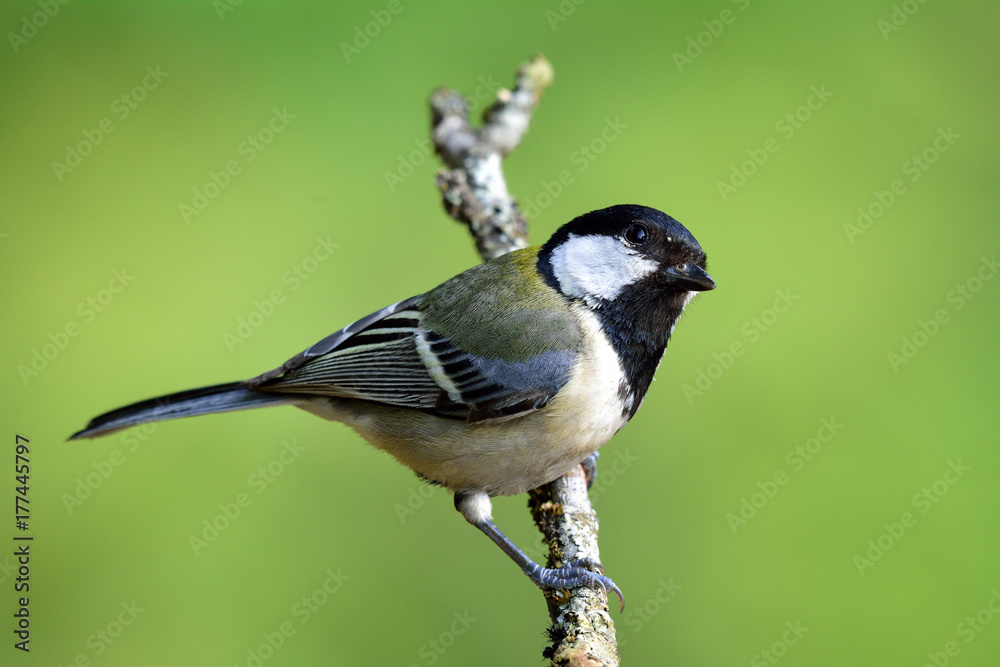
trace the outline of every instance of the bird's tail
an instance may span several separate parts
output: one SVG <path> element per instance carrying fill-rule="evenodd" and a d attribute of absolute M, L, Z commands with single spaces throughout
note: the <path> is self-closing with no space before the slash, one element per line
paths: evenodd
<path fill-rule="evenodd" d="M 145 423 L 223 412 L 300 402 L 301 397 L 297 398 L 289 395 L 263 393 L 248 389 L 242 382 L 234 382 L 184 391 L 146 400 L 105 413 L 92 419 L 86 428 L 72 435 L 70 440 L 103 436 L 127 427 Z"/>

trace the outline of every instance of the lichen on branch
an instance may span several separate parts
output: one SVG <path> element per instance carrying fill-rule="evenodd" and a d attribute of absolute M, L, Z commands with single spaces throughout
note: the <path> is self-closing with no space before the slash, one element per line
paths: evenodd
<path fill-rule="evenodd" d="M 527 246 L 527 222 L 507 188 L 501 160 L 520 144 L 543 93 L 553 81 L 553 67 L 543 56 L 537 55 L 519 68 L 515 89 L 498 91 L 496 102 L 485 111 L 482 126 L 477 129 L 469 125 L 469 102 L 460 92 L 445 88 L 436 89 L 429 98 L 432 116 L 432 138 L 437 152 L 447 167 L 436 174 L 436 181 L 446 211 L 452 218 L 467 225 L 484 261 Z M 567 591 L 545 592 L 552 624 L 548 631 L 552 643 L 542 653 L 553 665 L 579 667 L 617 667 L 620 663 L 613 623 L 604 593 L 584 587 Z M 590 503 L 583 468 L 579 467 L 529 494 L 529 508 L 549 547 L 548 567 L 558 567 L 569 561 L 587 559 L 598 562 L 597 516 Z"/>

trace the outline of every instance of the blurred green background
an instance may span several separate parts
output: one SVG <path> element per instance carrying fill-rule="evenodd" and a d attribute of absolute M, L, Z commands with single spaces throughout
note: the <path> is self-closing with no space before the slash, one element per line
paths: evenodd
<path fill-rule="evenodd" d="M 4 451 L 0 559 L 1 663 L 40 665 L 540 665 L 547 617 L 542 597 L 501 553 L 454 512 L 449 494 L 431 489 L 342 426 L 287 408 L 172 422 L 94 441 L 64 442 L 93 415 L 148 396 L 257 375 L 365 313 L 435 285 L 478 261 L 466 232 L 443 214 L 433 183 L 426 98 L 436 85 L 456 86 L 484 105 L 534 51 L 545 53 L 557 72 L 524 143 L 505 163 L 510 187 L 530 215 L 536 242 L 579 213 L 626 201 L 662 208 L 686 224 L 706 249 L 719 289 L 698 298 L 677 330 L 642 412 L 602 453 L 603 476 L 594 490 L 604 564 L 628 597 L 625 615 L 615 615 L 625 665 L 996 665 L 1000 651 L 1000 470 L 998 401 L 998 60 L 996 3 L 558 3 L 258 3 L 203 0 L 185 3 L 4 2 L 0 12 L 5 44 L 0 55 L 0 246 Z M 14 438 L 31 438 L 31 653 L 14 650 Z M 540 558 L 523 496 L 495 501 L 497 523 Z"/>

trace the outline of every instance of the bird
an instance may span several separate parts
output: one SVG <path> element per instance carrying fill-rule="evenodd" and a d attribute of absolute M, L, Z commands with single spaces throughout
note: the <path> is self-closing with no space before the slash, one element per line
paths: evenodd
<path fill-rule="evenodd" d="M 535 563 L 493 523 L 491 497 L 519 494 L 552 481 L 582 463 L 591 468 L 599 450 L 638 412 L 681 314 L 694 296 L 717 286 L 707 271 L 706 254 L 692 234 L 678 221 L 655 208 L 624 204 L 585 213 L 560 227 L 543 245 L 512 251 L 466 270 L 429 291 L 387 306 L 333 333 L 272 370 L 250 379 L 188 390 L 138 402 L 95 417 L 70 439 L 94 438 L 143 423 L 269 406 L 292 405 L 328 420 L 344 423 L 375 447 L 386 452 L 427 481 L 453 491 L 456 510 L 498 545 L 542 590 L 586 587 L 615 592 L 624 610 L 624 596 L 598 562 L 586 558 L 549 569 Z"/>

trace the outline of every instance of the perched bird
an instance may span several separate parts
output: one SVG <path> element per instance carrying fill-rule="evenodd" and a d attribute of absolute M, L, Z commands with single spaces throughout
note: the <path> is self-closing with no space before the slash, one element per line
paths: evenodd
<path fill-rule="evenodd" d="M 271 371 L 248 380 L 194 389 L 136 403 L 98 416 L 70 439 L 95 437 L 147 422 L 282 404 L 293 405 L 329 420 L 343 422 L 425 479 L 453 490 L 457 510 L 508 554 L 540 588 L 596 587 L 623 596 L 598 563 L 580 560 L 551 570 L 534 563 L 496 527 L 491 518 L 491 496 L 518 494 L 554 480 L 596 453 L 638 411 L 682 311 L 698 292 L 715 288 L 702 248 L 684 226 L 659 210 L 635 205 L 620 205 L 584 214 L 561 227 L 543 246 L 518 250 L 473 267 L 424 294 L 390 305 L 332 334 Z"/>

